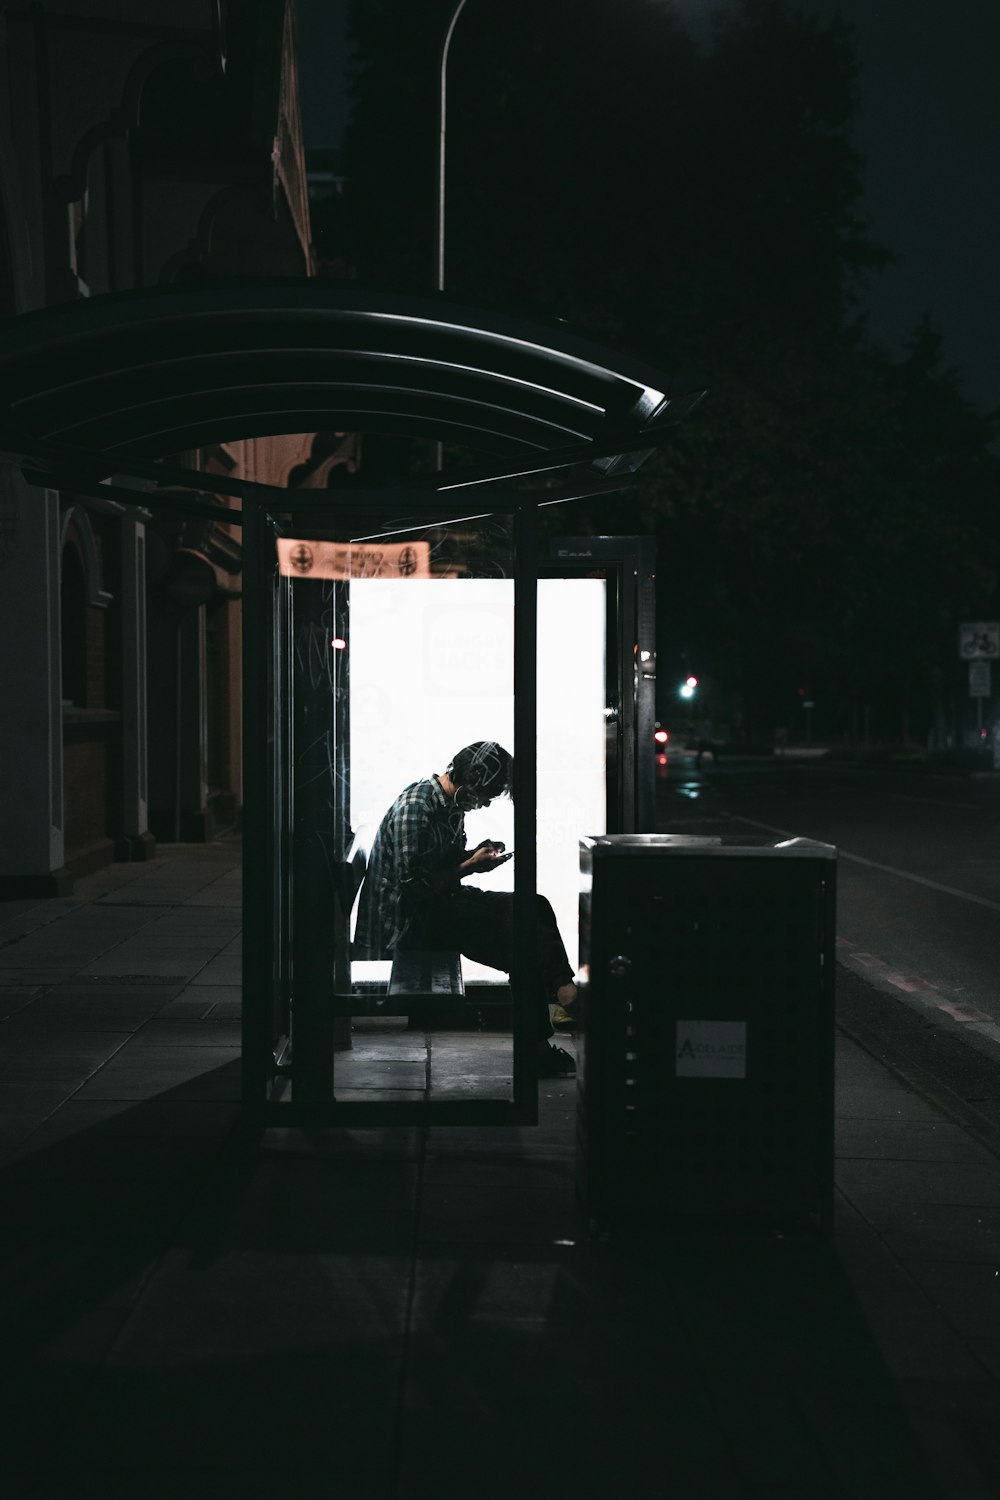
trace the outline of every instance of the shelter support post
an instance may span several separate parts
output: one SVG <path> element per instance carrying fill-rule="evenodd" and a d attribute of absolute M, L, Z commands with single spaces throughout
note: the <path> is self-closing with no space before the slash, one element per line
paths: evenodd
<path fill-rule="evenodd" d="M 538 938 L 535 894 L 537 881 L 536 825 L 537 785 L 537 629 L 538 517 L 534 504 L 522 506 L 514 514 L 514 607 L 517 626 L 514 636 L 514 694 L 516 709 L 514 720 L 514 836 L 519 864 L 514 897 L 514 966 L 510 979 L 514 996 L 528 997 L 532 990 L 530 979 L 537 971 Z M 515 1107 L 524 1111 L 524 1123 L 537 1123 L 537 1085 L 532 1054 L 537 1040 L 535 1016 L 523 998 L 513 1013 L 513 1087 Z"/>
<path fill-rule="evenodd" d="M 60 893 L 59 872 L 64 863 L 64 828 L 61 652 L 59 495 L 54 489 L 33 490 L 12 467 L 4 465 L 0 482 L 0 623 L 6 658 L 4 685 L 7 702 L 18 706 L 18 711 L 0 715 L 0 738 L 5 784 L 0 814 L 0 894 L 46 896 Z"/>
<path fill-rule="evenodd" d="M 135 859 L 146 858 L 154 843 L 148 831 L 148 757 L 146 608 L 146 529 L 143 521 L 126 512 L 121 518 L 122 636 L 122 766 L 121 809 L 122 835 L 117 857 Z"/>

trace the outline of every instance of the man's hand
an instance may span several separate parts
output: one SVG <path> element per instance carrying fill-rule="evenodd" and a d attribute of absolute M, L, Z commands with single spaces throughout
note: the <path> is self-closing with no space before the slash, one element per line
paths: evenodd
<path fill-rule="evenodd" d="M 465 861 L 458 867 L 461 875 L 488 873 L 506 860 L 503 843 L 486 840 L 475 848 Z"/>

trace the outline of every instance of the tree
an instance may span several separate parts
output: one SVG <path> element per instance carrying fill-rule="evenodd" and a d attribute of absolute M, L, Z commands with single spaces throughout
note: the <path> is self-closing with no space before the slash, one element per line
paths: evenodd
<path fill-rule="evenodd" d="M 847 734 L 864 704 L 887 710 L 879 733 L 924 733 L 933 704 L 929 687 L 947 630 L 962 608 L 996 609 L 998 482 L 994 422 L 969 405 L 926 325 L 897 360 L 872 344 L 863 315 L 865 286 L 890 255 L 872 241 L 860 211 L 864 165 L 851 140 L 859 65 L 850 28 L 799 14 L 782 0 L 743 0 L 737 12 L 717 20 L 712 45 L 700 52 L 668 2 L 580 0 L 569 11 L 519 0 L 470 0 L 454 33 L 449 74 L 447 287 L 455 297 L 568 321 L 580 330 L 645 355 L 687 387 L 709 386 L 711 401 L 641 472 L 631 500 L 579 513 L 571 525 L 650 530 L 659 536 L 661 650 L 687 649 L 726 697 L 741 698 L 752 732 L 766 735 L 796 707 L 802 685 L 816 701 L 816 730 Z M 437 51 L 450 6 L 431 13 L 384 2 L 354 7 L 356 39 L 362 50 L 350 169 L 370 257 L 360 272 L 414 287 L 431 284 Z"/>

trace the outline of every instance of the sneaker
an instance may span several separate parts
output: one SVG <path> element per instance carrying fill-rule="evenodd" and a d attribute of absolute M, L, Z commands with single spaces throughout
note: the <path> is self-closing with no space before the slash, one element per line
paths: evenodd
<path fill-rule="evenodd" d="M 576 1073 L 576 1065 L 574 1060 L 567 1051 L 549 1043 L 539 1055 L 537 1069 L 539 1078 L 567 1078 L 574 1077 Z"/>

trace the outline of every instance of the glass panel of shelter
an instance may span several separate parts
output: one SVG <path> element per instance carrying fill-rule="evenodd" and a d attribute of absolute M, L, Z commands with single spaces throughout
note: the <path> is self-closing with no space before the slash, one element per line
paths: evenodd
<path fill-rule="evenodd" d="M 335 1053 L 335 1096 L 340 1100 L 409 1102 L 514 1101 L 514 1049 L 512 997 L 506 970 L 461 955 L 434 938 L 411 952 L 409 931 L 393 949 L 390 928 L 403 926 L 408 918 L 391 906 L 396 893 L 373 885 L 387 868 L 387 834 L 378 835 L 380 822 L 404 788 L 414 788 L 415 806 L 427 805 L 442 839 L 461 834 L 470 851 L 484 840 L 514 850 L 514 805 L 502 794 L 464 812 L 443 794 L 440 781 L 463 746 L 495 744 L 510 752 L 514 743 L 514 582 L 512 518 L 495 516 L 365 543 L 349 580 L 338 584 L 336 663 L 339 739 L 347 749 L 342 812 L 357 855 L 368 856 L 368 876 L 350 912 L 350 958 L 337 991 L 351 1016 L 353 1046 Z M 486 874 L 466 876 L 463 886 L 513 895 L 517 862 L 511 859 Z M 487 748 L 475 770 L 503 775 L 497 756 Z"/>
<path fill-rule="evenodd" d="M 605 648 L 606 675 L 605 726 L 606 833 L 653 832 L 655 825 L 655 788 L 656 768 L 653 753 L 656 706 L 655 539 L 645 536 L 605 535 L 580 537 L 556 536 L 549 541 L 549 557 L 539 564 L 541 578 L 562 580 L 559 588 L 566 589 L 578 580 L 604 578 L 607 592 Z"/>
<path fill-rule="evenodd" d="M 514 1010 L 507 973 L 452 956 L 444 967 L 387 948 L 389 893 L 371 889 L 365 931 L 357 933 L 359 887 L 381 818 L 403 788 L 446 771 L 461 745 L 488 739 L 510 749 L 514 741 L 514 582 L 512 517 L 494 516 L 464 523 L 379 521 L 366 516 L 288 518 L 274 542 L 278 574 L 290 596 L 290 707 L 286 715 L 291 747 L 290 932 L 291 974 L 286 1099 L 340 1118 L 406 1119 L 437 1105 L 494 1104 L 509 1108 L 514 1100 Z M 513 848 L 513 806 L 504 799 L 469 814 L 468 846 L 488 838 Z M 487 875 L 469 881 L 513 892 L 514 860 Z"/>
<path fill-rule="evenodd" d="M 463 522 L 332 519 L 328 512 L 282 517 L 270 539 L 273 598 L 270 659 L 271 927 L 270 983 L 277 1079 L 270 1098 L 300 1116 L 346 1123 L 531 1119 L 535 1079 L 525 1095 L 523 1053 L 535 1043 L 531 974 L 514 974 L 516 1005 L 506 972 L 462 957 L 462 993 L 452 993 L 452 978 L 421 973 L 357 943 L 358 889 L 381 817 L 403 787 L 446 769 L 459 747 L 480 739 L 514 747 L 514 519 L 500 515 Z M 532 558 L 529 584 L 537 612 L 537 739 L 537 798 L 519 813 L 505 798 L 468 814 L 467 840 L 535 844 L 539 888 L 551 900 L 572 967 L 577 963 L 578 840 L 605 831 L 609 789 L 606 747 L 608 576 L 540 578 Z M 469 883 L 512 892 L 526 862 L 532 882 L 519 908 L 534 900 L 535 862 L 514 860 Z"/>

